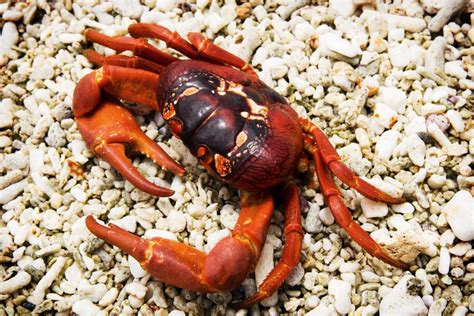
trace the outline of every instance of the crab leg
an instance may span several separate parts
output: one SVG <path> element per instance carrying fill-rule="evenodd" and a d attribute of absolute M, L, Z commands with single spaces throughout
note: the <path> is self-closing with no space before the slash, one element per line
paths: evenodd
<path fill-rule="evenodd" d="M 341 197 L 340 193 L 322 161 L 322 155 L 318 148 L 313 144 L 312 140 L 305 136 L 305 149 L 312 154 L 315 162 L 317 175 L 323 195 L 338 225 L 344 229 L 350 237 L 371 255 L 378 258 L 391 265 L 403 269 L 407 269 L 408 265 L 392 257 L 375 242 L 367 232 L 360 227 L 353 219 L 348 209 L 345 205 Z"/>
<path fill-rule="evenodd" d="M 126 179 L 140 189 L 150 194 L 158 196 L 168 196 L 173 195 L 174 191 L 157 186 L 144 178 L 134 166 L 125 153 L 126 146 L 129 146 L 132 150 L 143 154 L 164 168 L 178 175 L 183 175 L 185 171 L 182 167 L 164 152 L 164 150 L 144 134 L 131 113 L 120 105 L 117 101 L 104 99 L 98 107 L 88 115 L 77 117 L 76 120 L 80 131 L 89 148 L 100 157 L 105 160 Z"/>
<path fill-rule="evenodd" d="M 261 301 L 274 293 L 286 279 L 292 270 L 298 263 L 300 259 L 302 246 L 303 232 L 301 222 L 301 217 L 298 191 L 294 183 L 290 183 L 284 190 L 284 210 L 285 222 L 284 229 L 285 243 L 280 260 L 259 287 L 256 293 L 239 304 L 237 307 L 244 308 Z"/>
<path fill-rule="evenodd" d="M 234 289 L 242 283 L 255 263 L 263 246 L 272 215 L 274 205 L 272 196 L 268 193 L 255 193 L 241 192 L 241 210 L 239 218 L 232 235 L 221 240 L 208 255 L 192 247 L 176 241 L 156 237 L 148 240 L 143 239 L 124 230 L 114 225 L 107 227 L 96 222 L 92 216 L 86 217 L 86 225 L 91 232 L 98 237 L 118 247 L 135 258 L 147 272 L 159 280 L 168 284 L 193 291 L 206 292 L 228 291 Z"/>
<path fill-rule="evenodd" d="M 201 56 L 218 63 L 235 67 L 245 72 L 255 75 L 255 72 L 251 66 L 243 60 L 235 55 L 223 49 L 204 37 L 201 33 L 193 32 L 188 33 L 188 38 L 192 44 L 194 46 Z"/>
<path fill-rule="evenodd" d="M 172 32 L 168 29 L 162 26 L 156 24 L 138 23 L 129 26 L 128 30 L 131 36 L 135 38 L 155 38 L 166 42 L 167 46 L 174 49 L 183 54 L 191 59 L 200 59 L 198 52 L 193 46 L 176 32 Z"/>
<path fill-rule="evenodd" d="M 91 49 L 86 49 L 84 53 L 89 61 L 94 64 L 100 66 L 105 65 L 103 64 L 118 66 L 128 68 L 140 69 L 150 71 L 159 74 L 164 67 L 163 66 L 143 58 L 136 56 L 115 55 L 106 57 L 102 55 Z"/>
<path fill-rule="evenodd" d="M 94 110 L 100 103 L 103 90 L 115 97 L 131 102 L 139 103 L 148 106 L 157 111 L 159 111 L 156 94 L 159 82 L 159 75 L 152 72 L 139 69 L 133 69 L 105 64 L 100 68 L 85 76 L 80 80 L 75 89 L 73 99 L 73 111 L 75 116 L 79 117 Z"/>
<path fill-rule="evenodd" d="M 165 53 L 149 44 L 143 39 L 139 39 L 123 36 L 119 36 L 111 37 L 103 34 L 92 29 L 87 29 L 85 32 L 86 39 L 91 42 L 97 43 L 110 48 L 118 52 L 129 50 L 133 52 L 133 54 L 154 62 L 165 66 L 179 59 L 166 53 Z"/>
<path fill-rule="evenodd" d="M 405 202 L 403 198 L 394 197 L 378 189 L 359 177 L 349 168 L 341 162 L 340 157 L 335 149 L 329 141 L 326 135 L 315 125 L 306 119 L 300 119 L 300 123 L 304 131 L 311 134 L 316 143 L 321 154 L 321 157 L 325 164 L 330 169 L 332 173 L 344 183 L 370 199 L 381 202 L 396 204 Z"/>

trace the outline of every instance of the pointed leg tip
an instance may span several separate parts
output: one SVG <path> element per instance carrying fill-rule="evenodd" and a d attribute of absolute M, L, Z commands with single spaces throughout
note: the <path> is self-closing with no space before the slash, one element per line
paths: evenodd
<path fill-rule="evenodd" d="M 95 220 L 94 216 L 90 215 L 88 215 L 85 220 L 86 227 L 88 228 L 91 233 L 97 236 L 101 231 L 108 229 L 108 227 L 102 225 Z"/>

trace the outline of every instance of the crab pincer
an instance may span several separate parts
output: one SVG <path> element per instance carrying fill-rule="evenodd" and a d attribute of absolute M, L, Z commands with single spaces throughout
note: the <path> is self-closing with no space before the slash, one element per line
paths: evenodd
<path fill-rule="evenodd" d="M 158 186 L 146 179 L 136 168 L 126 154 L 127 148 L 130 151 L 140 153 L 151 159 L 165 169 L 177 175 L 183 175 L 185 172 L 184 168 L 170 157 L 165 151 L 147 136 L 140 128 L 132 114 L 127 110 L 119 105 L 113 99 L 104 99 L 100 107 L 96 108 L 90 115 L 81 116 L 76 119 L 79 128 L 89 148 L 98 156 L 105 160 L 126 179 L 138 188 L 150 194 L 158 196 L 171 196 L 175 191 Z"/>

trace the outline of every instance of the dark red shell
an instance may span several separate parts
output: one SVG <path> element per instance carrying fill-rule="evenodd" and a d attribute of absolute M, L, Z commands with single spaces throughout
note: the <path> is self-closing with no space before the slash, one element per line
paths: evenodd
<path fill-rule="evenodd" d="M 288 104 L 284 98 L 266 85 L 256 77 L 235 69 L 199 61 L 190 60 L 176 62 L 168 66 L 160 75 L 160 86 L 158 90 L 158 99 L 163 117 L 170 125 L 172 130 L 211 173 L 223 181 L 241 189 L 254 191 L 265 190 L 288 180 L 293 174 L 303 146 L 302 134 L 297 115 Z"/>

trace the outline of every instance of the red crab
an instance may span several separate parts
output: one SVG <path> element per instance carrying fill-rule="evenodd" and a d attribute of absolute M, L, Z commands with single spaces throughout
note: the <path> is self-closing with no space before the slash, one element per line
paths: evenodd
<path fill-rule="evenodd" d="M 127 149 L 144 154 L 165 169 L 180 176 L 186 173 L 184 169 L 143 133 L 131 113 L 122 106 L 119 99 L 141 104 L 161 112 L 175 137 L 179 137 L 211 174 L 240 190 L 241 204 L 240 216 L 231 237 L 223 238 L 208 255 L 183 243 L 160 238 L 145 240 L 114 225 L 107 227 L 100 224 L 90 215 L 86 220 L 86 225 L 93 234 L 117 246 L 137 259 L 145 270 L 161 281 L 179 287 L 199 292 L 229 291 L 240 285 L 255 266 L 264 243 L 274 207 L 271 191 L 280 190 L 283 197 L 285 245 L 279 262 L 266 278 L 255 294 L 239 304 L 244 307 L 262 300 L 276 291 L 300 259 L 303 234 L 301 221 L 298 189 L 294 183 L 295 173 L 307 160 L 306 153 L 312 155 L 322 193 L 338 224 L 370 254 L 396 267 L 406 268 L 407 264 L 391 257 L 353 220 L 328 170 L 346 184 L 373 200 L 391 203 L 402 203 L 403 199 L 390 196 L 361 179 L 342 163 L 339 156 L 322 131 L 307 119 L 299 118 L 284 98 L 260 80 L 250 65 L 206 39 L 199 33 L 189 33 L 187 41 L 178 34 L 158 25 L 134 24 L 129 27 L 130 37 L 109 37 L 92 30 L 86 30 L 86 39 L 119 51 L 133 51 L 134 57 L 120 55 L 105 57 L 92 50 L 86 50 L 87 59 L 102 67 L 80 79 L 74 94 L 73 109 L 80 132 L 90 149 L 114 168 L 139 189 L 157 196 L 171 196 L 173 191 L 156 185 L 145 179 L 132 164 L 126 153 Z M 158 39 L 190 59 L 178 59 L 151 46 L 143 38 Z"/>

